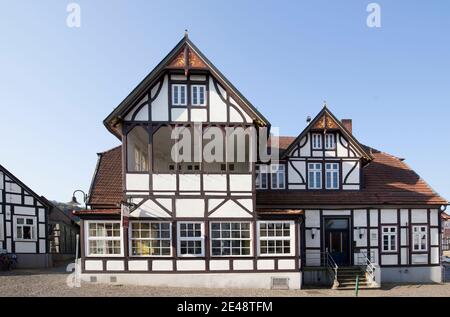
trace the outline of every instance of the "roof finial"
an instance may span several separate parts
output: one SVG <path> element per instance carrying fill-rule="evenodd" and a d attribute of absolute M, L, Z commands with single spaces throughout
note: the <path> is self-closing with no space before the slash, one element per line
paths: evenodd
<path fill-rule="evenodd" d="M 323 102 L 323 107 L 326 108 L 327 108 L 327 102 L 325 99 Z"/>
<path fill-rule="evenodd" d="M 186 38 L 188 38 L 188 29 L 185 29 L 184 36 Z"/>

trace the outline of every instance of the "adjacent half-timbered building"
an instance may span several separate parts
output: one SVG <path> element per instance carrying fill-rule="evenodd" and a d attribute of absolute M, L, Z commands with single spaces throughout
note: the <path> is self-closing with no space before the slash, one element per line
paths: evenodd
<path fill-rule="evenodd" d="M 298 137 L 270 137 L 271 153 L 279 152 L 279 158 L 263 159 L 259 151 L 258 160 L 251 160 L 252 145 L 246 133 L 252 128 L 270 130 L 270 123 L 214 66 L 186 36 L 104 121 L 106 128 L 122 142 L 120 146 L 99 154 L 88 202 L 90 209 L 77 212 L 82 223 L 82 278 L 91 281 L 181 286 L 286 288 L 297 289 L 304 283 L 330 283 L 346 285 L 348 278 L 360 274 L 367 286 L 379 286 L 383 281 L 440 282 L 440 214 L 448 202 L 437 194 L 399 158 L 360 144 L 352 133 L 351 120 L 338 120 L 325 106 Z M 213 140 L 222 142 L 225 161 L 210 160 L 202 150 Z M 182 142 L 188 135 L 199 141 L 174 154 L 175 143 Z M 236 159 L 230 148 L 244 149 L 244 159 Z M 186 133 L 181 137 L 174 136 L 174 131 L 180 128 Z M 184 156 L 192 160 L 177 160 L 173 157 Z M 257 139 L 264 139 L 265 135 L 258 131 Z"/>
<path fill-rule="evenodd" d="M 17 267 L 22 268 L 35 268 L 48 267 L 53 265 L 54 260 L 72 258 L 75 253 L 75 236 L 79 231 L 79 226 L 67 215 L 66 215 L 44 197 L 37 194 L 22 182 L 4 167 L 0 165 L 0 251 L 9 254 L 15 254 L 17 257 Z M 58 236 L 58 242 L 63 238 L 65 248 L 51 249 L 54 243 L 50 243 L 55 232 L 54 227 L 65 227 L 64 237 Z"/>

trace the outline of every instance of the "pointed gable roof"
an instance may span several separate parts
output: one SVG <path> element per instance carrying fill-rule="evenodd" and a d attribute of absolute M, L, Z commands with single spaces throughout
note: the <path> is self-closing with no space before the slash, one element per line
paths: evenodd
<path fill-rule="evenodd" d="M 316 131 L 339 130 L 347 139 L 352 144 L 353 144 L 364 160 L 371 161 L 373 157 L 359 142 L 347 128 L 343 125 L 341 121 L 335 117 L 333 113 L 332 113 L 325 104 L 324 107 L 310 123 L 282 154 L 282 157 L 285 157 L 308 132 L 312 131 Z"/>
<path fill-rule="evenodd" d="M 191 41 L 186 32 L 185 35 L 178 43 L 168 54 L 138 85 L 108 116 L 104 121 L 104 124 L 110 132 L 120 138 L 120 131 L 115 129 L 115 125 L 122 120 L 121 115 L 132 107 L 136 101 L 144 97 L 148 90 L 158 79 L 162 73 L 168 69 L 175 69 L 184 70 L 186 75 L 191 70 L 209 70 L 218 80 L 221 84 L 229 88 L 233 95 L 245 105 L 250 111 L 254 115 L 254 119 L 270 127 L 270 123 L 238 90 Z"/>

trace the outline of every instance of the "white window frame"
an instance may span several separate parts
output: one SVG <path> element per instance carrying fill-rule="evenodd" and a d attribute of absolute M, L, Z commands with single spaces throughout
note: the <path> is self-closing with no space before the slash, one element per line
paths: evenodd
<path fill-rule="evenodd" d="M 340 179 L 339 175 L 340 171 L 339 163 L 337 162 L 328 162 L 324 161 L 325 167 L 325 188 L 328 190 L 336 190 L 340 188 Z M 327 181 L 327 176 L 329 172 L 330 174 L 330 186 L 328 186 Z M 334 168 L 330 169 L 326 167 L 330 164 L 332 168 L 334 166 L 338 166 L 335 170 Z M 333 186 L 335 179 L 336 181 L 337 187 Z"/>
<path fill-rule="evenodd" d="M 194 84 L 196 85 L 191 85 L 191 105 L 194 106 L 206 106 L 206 95 L 207 97 L 206 90 L 206 85 L 202 85 Z M 203 103 L 200 103 L 200 89 L 203 88 Z M 197 102 L 195 104 L 194 101 L 194 88 L 198 89 L 197 90 L 197 94 L 195 97 L 197 98 Z"/>
<path fill-rule="evenodd" d="M 173 252 L 172 229 L 172 223 L 168 221 L 152 221 L 140 220 L 138 221 L 130 221 L 129 228 L 129 256 L 138 258 L 139 257 L 147 258 L 149 257 L 168 258 L 173 256 Z M 151 226 L 152 223 L 156 223 L 160 224 L 163 223 L 165 224 L 169 224 L 169 238 L 133 238 L 132 235 L 132 224 L 135 223 L 147 223 Z M 134 255 L 132 249 L 132 241 L 134 241 L 135 240 L 146 241 L 163 240 L 167 240 L 171 243 L 170 244 L 169 248 L 170 252 L 168 255 L 150 255 L 152 254 L 146 255 Z"/>
<path fill-rule="evenodd" d="M 187 221 L 181 221 L 177 223 L 177 253 L 179 257 L 204 257 L 205 253 L 205 239 L 204 224 L 203 222 Z M 183 241 L 200 241 L 201 243 L 201 253 L 199 254 L 182 254 L 181 251 L 181 242 Z M 181 224 L 200 224 L 201 237 L 182 237 L 181 234 Z"/>
<path fill-rule="evenodd" d="M 253 255 L 253 223 L 249 221 L 241 221 L 237 220 L 235 221 L 211 221 L 210 224 L 210 256 L 215 258 L 238 257 L 252 257 Z M 236 223 L 248 223 L 249 225 L 249 238 L 242 239 L 232 238 L 213 238 L 212 231 L 212 225 L 218 223 L 218 224 L 229 223 L 229 224 Z M 250 253 L 247 255 L 235 255 L 231 254 L 227 255 L 214 255 L 213 252 L 213 241 L 215 240 L 231 240 L 229 241 L 238 240 L 246 240 L 250 241 L 250 247 L 249 245 Z"/>
<path fill-rule="evenodd" d="M 308 162 L 308 176 L 307 174 L 308 182 L 308 189 L 315 190 L 319 190 L 323 189 L 323 163 L 313 162 Z M 310 173 L 314 173 L 313 179 L 314 181 L 314 186 L 310 186 L 311 184 L 311 177 Z M 320 181 L 320 187 L 316 182 L 317 176 L 317 172 L 321 176 L 319 177 Z M 315 165 L 319 164 L 321 168 L 317 168 Z M 310 165 L 314 165 L 313 169 Z"/>
<path fill-rule="evenodd" d="M 268 189 L 269 166 L 268 165 L 258 164 L 256 167 L 255 174 L 256 172 L 255 187 L 257 189 Z M 266 179 L 265 180 L 265 186 L 263 186 L 262 178 Z M 257 181 L 257 180 L 259 179 L 259 185 Z"/>
<path fill-rule="evenodd" d="M 13 221 L 14 230 L 14 234 L 13 237 L 15 241 L 26 242 L 36 242 L 37 240 L 37 217 L 33 216 L 14 216 Z M 18 226 L 23 227 L 23 226 L 27 226 L 31 227 L 31 239 L 18 238 Z M 24 219 L 24 224 L 17 224 L 17 219 Z M 32 225 L 26 224 L 26 220 L 32 220 L 33 224 Z M 23 228 L 22 230 L 22 238 L 23 236 Z"/>
<path fill-rule="evenodd" d="M 171 91 L 172 95 L 171 99 L 172 103 L 172 106 L 187 106 L 188 95 L 187 91 L 188 93 L 187 85 L 185 84 L 172 84 L 171 87 Z M 181 87 L 184 87 L 185 94 L 184 103 L 181 102 Z M 175 97 L 175 89 L 179 90 L 178 91 L 178 99 L 176 102 Z"/>
<path fill-rule="evenodd" d="M 382 242 L 381 240 L 382 246 L 382 251 L 385 252 L 397 252 L 398 236 L 398 232 L 397 226 L 382 226 L 381 228 L 382 238 Z M 388 238 L 388 248 L 386 249 L 385 250 L 384 239 L 386 235 Z M 392 246 L 392 237 L 394 237 L 394 241 Z M 388 231 L 386 232 L 383 230 L 387 229 Z M 392 232 L 391 229 L 395 229 Z"/>
<path fill-rule="evenodd" d="M 271 189 L 285 189 L 286 185 L 285 174 L 285 165 L 283 164 L 271 164 L 270 167 L 270 177 Z M 274 176 L 275 174 L 276 182 L 276 186 L 273 181 L 274 180 Z M 281 181 L 281 179 L 283 184 L 282 186 L 280 185 Z"/>
<path fill-rule="evenodd" d="M 413 233 L 412 238 L 412 243 L 413 251 L 421 252 L 425 252 L 428 251 L 428 229 L 427 225 L 416 225 L 412 226 L 412 228 Z M 415 247 L 415 242 L 417 237 L 419 239 L 418 244 L 418 248 Z M 422 248 L 422 239 L 424 239 L 425 244 L 425 248 Z M 425 231 L 420 230 L 425 227 Z M 421 234 L 424 234 L 424 238 L 422 238 Z M 416 228 L 418 228 L 418 232 L 415 231 Z"/>
<path fill-rule="evenodd" d="M 295 241 L 295 221 L 257 221 L 257 231 L 258 247 L 257 251 L 259 256 L 264 257 L 287 257 L 295 255 L 295 250 L 296 246 Z M 261 231 L 260 224 L 284 224 L 289 223 L 289 237 L 283 236 L 271 236 L 261 237 Z M 290 253 L 261 253 L 261 241 L 284 241 L 289 240 L 290 244 Z"/>
<path fill-rule="evenodd" d="M 145 154 L 146 154 L 144 151 L 137 146 L 134 147 L 135 165 L 135 171 L 138 172 L 148 172 L 148 160 Z"/>
<path fill-rule="evenodd" d="M 87 221 L 84 221 L 85 233 L 86 240 L 85 243 L 85 253 L 87 257 L 123 257 L 124 255 L 123 228 L 120 221 L 114 220 L 91 220 Z M 89 224 L 92 223 L 119 223 L 120 237 L 89 237 Z M 116 241 L 120 241 L 120 254 L 90 254 L 89 245 L 89 241 L 94 241 L 92 240 L 101 241 L 112 240 Z"/>
<path fill-rule="evenodd" d="M 321 150 L 323 148 L 322 145 L 322 134 L 318 133 L 312 133 L 311 141 L 312 143 L 312 149 L 315 150 Z"/>
<path fill-rule="evenodd" d="M 328 134 L 325 134 L 325 149 L 328 150 L 334 150 L 336 147 L 336 138 L 335 134 L 330 133 L 326 133 Z"/>

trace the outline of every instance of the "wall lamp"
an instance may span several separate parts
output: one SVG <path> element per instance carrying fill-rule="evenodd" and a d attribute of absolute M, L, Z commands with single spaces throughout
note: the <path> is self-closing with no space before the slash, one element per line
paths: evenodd
<path fill-rule="evenodd" d="M 366 229 L 364 228 L 358 228 L 359 232 L 359 239 L 363 239 L 362 238 L 365 234 L 366 233 Z"/>
<path fill-rule="evenodd" d="M 311 231 L 311 237 L 313 240 L 316 234 L 317 230 L 316 228 L 312 228 Z"/>

